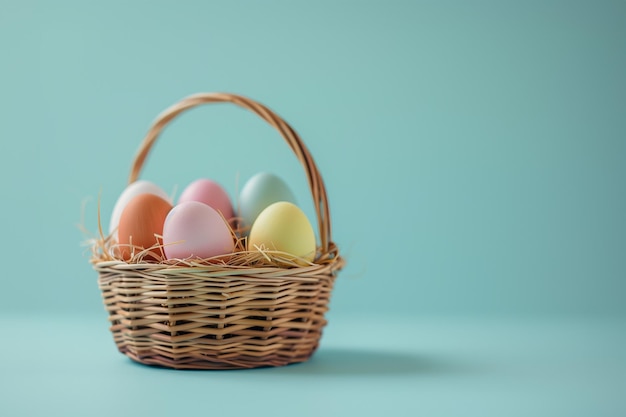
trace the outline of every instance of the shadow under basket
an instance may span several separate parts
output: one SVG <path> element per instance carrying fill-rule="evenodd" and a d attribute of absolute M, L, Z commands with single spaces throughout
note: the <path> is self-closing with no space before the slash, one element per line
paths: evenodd
<path fill-rule="evenodd" d="M 315 262 L 311 265 L 285 267 L 269 264 L 242 265 L 187 263 L 152 263 L 124 261 L 114 255 L 115 251 L 106 249 L 110 237 L 101 239 L 95 245 L 91 261 L 99 276 L 98 281 L 111 325 L 110 329 L 119 351 L 140 363 L 179 369 L 231 369 L 279 366 L 306 361 L 318 349 L 335 278 L 344 263 L 331 239 L 330 219 L 324 183 L 311 156 L 295 131 L 278 116 L 263 105 L 244 97 L 226 93 L 203 93 L 187 97 L 167 110 L 157 118 L 141 146 L 132 167 L 129 183 L 135 181 L 153 144 L 166 124 L 183 111 L 204 103 L 230 102 L 256 113 L 279 131 L 302 163 L 308 178 L 316 211 L 321 242 Z"/>

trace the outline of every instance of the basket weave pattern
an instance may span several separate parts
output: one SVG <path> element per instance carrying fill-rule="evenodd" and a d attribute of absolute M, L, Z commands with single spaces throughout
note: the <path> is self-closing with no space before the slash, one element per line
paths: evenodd
<path fill-rule="evenodd" d="M 324 184 L 311 156 L 295 131 L 277 115 L 259 103 L 238 95 L 223 93 L 204 93 L 191 96 L 174 105 L 157 118 L 141 146 L 132 167 L 129 182 L 135 181 L 152 146 L 162 130 L 174 117 L 188 109 L 205 103 L 230 102 L 252 111 L 276 128 L 302 163 L 310 185 L 317 216 L 321 243 L 314 265 L 290 268 L 270 265 L 186 264 L 128 263 L 96 250 L 92 262 L 99 275 L 98 281 L 109 317 L 114 340 L 120 352 L 141 363 L 180 369 L 229 369 L 277 366 L 306 361 L 318 347 L 336 274 L 343 265 L 343 261 L 331 239 L 330 219 Z"/>

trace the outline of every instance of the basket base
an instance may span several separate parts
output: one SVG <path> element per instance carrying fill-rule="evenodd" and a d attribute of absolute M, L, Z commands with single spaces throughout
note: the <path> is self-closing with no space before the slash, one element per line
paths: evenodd
<path fill-rule="evenodd" d="M 283 355 L 275 355 L 259 357 L 247 356 L 242 355 L 226 357 L 221 356 L 198 354 L 178 359 L 172 359 L 156 352 L 150 353 L 144 351 L 140 354 L 131 349 L 119 349 L 119 351 L 135 362 L 143 365 L 166 368 L 181 370 L 226 370 L 247 369 L 269 367 L 278 367 L 305 362 L 310 359 L 318 348 L 317 344 L 309 353 L 296 355 L 292 357 L 287 357 Z"/>

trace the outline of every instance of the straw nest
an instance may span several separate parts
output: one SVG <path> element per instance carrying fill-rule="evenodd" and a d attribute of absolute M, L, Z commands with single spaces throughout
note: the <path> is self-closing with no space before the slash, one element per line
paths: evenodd
<path fill-rule="evenodd" d="M 237 246 L 234 253 L 201 260 L 163 260 L 161 247 L 133 248 L 132 258 L 126 262 L 119 257 L 119 247 L 112 237 L 102 233 L 92 241 L 91 263 L 98 274 L 98 282 L 111 325 L 110 329 L 119 351 L 141 363 L 181 369 L 230 369 L 285 365 L 307 360 L 317 348 L 326 322 L 325 316 L 336 274 L 345 264 L 331 238 L 331 225 L 325 186 L 312 157 L 296 132 L 278 115 L 259 103 L 238 95 L 226 93 L 203 93 L 187 97 L 165 111 L 156 119 L 140 147 L 131 169 L 129 184 L 137 179 L 152 146 L 165 126 L 178 115 L 186 110 L 203 104 L 229 102 L 251 111 L 265 120 L 279 132 L 302 164 L 309 183 L 317 216 L 320 242 L 314 262 L 308 262 L 285 253 L 258 248 L 247 251 L 239 230 L 231 230 Z"/>

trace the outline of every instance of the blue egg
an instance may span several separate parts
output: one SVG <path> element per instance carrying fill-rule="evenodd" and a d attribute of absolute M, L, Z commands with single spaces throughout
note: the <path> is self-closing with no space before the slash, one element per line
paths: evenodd
<path fill-rule="evenodd" d="M 262 172 L 255 175 L 248 180 L 242 189 L 239 196 L 239 205 L 238 216 L 241 220 L 241 225 L 245 228 L 251 227 L 258 215 L 267 207 L 274 203 L 284 201 L 296 204 L 295 197 L 287 185 L 282 179 L 275 175 L 267 172 Z"/>

